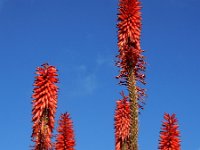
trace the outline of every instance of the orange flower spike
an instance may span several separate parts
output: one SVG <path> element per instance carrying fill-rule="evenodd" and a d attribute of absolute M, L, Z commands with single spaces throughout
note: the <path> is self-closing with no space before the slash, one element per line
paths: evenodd
<path fill-rule="evenodd" d="M 121 150 L 121 149 L 125 143 L 127 146 L 130 132 L 130 106 L 127 95 L 125 97 L 123 92 L 120 94 L 124 97 L 123 98 L 122 100 L 118 100 L 117 103 L 115 114 L 115 146 L 115 150 Z"/>
<path fill-rule="evenodd" d="M 32 120 L 33 124 L 32 129 L 33 127 L 32 136 L 32 141 L 35 142 L 34 150 L 43 150 L 43 149 L 47 150 L 52 148 L 51 137 L 52 139 L 52 134 L 54 126 L 54 121 L 57 105 L 57 100 L 58 86 L 57 88 L 56 84 L 58 81 L 57 75 L 58 76 L 56 68 L 47 64 L 43 64 L 42 66 L 37 68 L 36 71 L 37 76 L 35 78 L 34 86 L 35 86 L 32 97 L 33 97 L 32 106 L 32 116 L 33 114 Z"/>
<path fill-rule="evenodd" d="M 141 26 L 141 14 L 140 10 L 141 10 L 140 2 L 137 0 L 119 0 L 119 4 L 118 23 L 117 25 L 118 29 L 118 47 L 119 51 L 117 64 L 116 65 L 121 68 L 119 75 L 116 77 L 120 79 L 120 84 L 124 85 L 128 85 L 127 84 L 129 73 L 133 72 L 135 76 L 135 80 L 140 83 L 145 84 L 145 80 L 144 82 L 145 77 L 144 73 L 143 73 L 146 67 L 145 66 L 144 56 L 142 54 L 143 51 L 140 46 Z M 146 93 L 139 94 L 138 92 L 138 99 L 142 98 L 145 94 Z"/>
<path fill-rule="evenodd" d="M 146 95 L 144 89 L 137 85 L 145 84 L 145 76 L 144 72 L 146 68 L 146 63 L 144 60 L 143 51 L 140 45 L 142 18 L 141 17 L 141 5 L 139 0 L 119 0 L 118 17 L 118 21 L 117 25 L 118 29 L 118 53 L 117 57 L 118 59 L 116 64 L 120 69 L 119 75 L 117 77 L 120 81 L 119 83 L 126 86 L 128 90 L 129 94 L 130 110 L 131 108 L 130 115 L 131 121 L 129 144 L 130 142 L 128 149 L 133 150 L 138 150 L 138 120 L 139 120 L 138 116 L 139 108 L 143 109 L 144 99 Z M 127 148 L 122 147 L 122 150 L 126 150 Z"/>
<path fill-rule="evenodd" d="M 163 122 L 160 134 L 159 147 L 160 150 L 180 150 L 180 133 L 178 129 L 178 124 L 175 114 L 173 114 L 170 116 L 169 114 L 165 113 L 164 116 L 165 121 Z"/>
<path fill-rule="evenodd" d="M 57 131 L 58 131 L 58 135 L 56 136 L 56 140 L 55 149 L 58 150 L 75 150 L 74 148 L 75 144 L 74 133 L 72 119 L 71 121 L 69 113 L 65 113 L 60 116 L 59 125 Z"/>

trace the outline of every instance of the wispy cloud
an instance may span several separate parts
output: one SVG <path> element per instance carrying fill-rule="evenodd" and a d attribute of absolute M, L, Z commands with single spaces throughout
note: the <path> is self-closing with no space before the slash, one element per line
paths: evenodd
<path fill-rule="evenodd" d="M 92 94 L 93 92 L 97 87 L 97 82 L 95 74 L 90 74 L 86 76 L 85 75 L 85 79 L 84 77 L 82 84 L 83 82 L 83 90 L 86 92 L 84 93 Z"/>
<path fill-rule="evenodd" d="M 109 58 L 111 57 L 105 54 L 103 56 L 102 54 L 98 54 L 96 61 L 98 67 L 99 66 L 103 66 L 101 65 L 108 66 L 113 66 L 114 65 L 114 61 L 113 63 L 112 58 Z"/>
<path fill-rule="evenodd" d="M 75 97 L 79 96 L 77 97 L 83 96 L 90 95 L 96 92 L 99 87 L 101 86 L 100 77 L 98 73 L 101 69 L 102 71 L 102 67 L 109 67 L 113 66 L 114 62 L 112 60 L 109 55 L 105 55 L 99 54 L 96 58 L 94 64 L 95 64 L 92 68 L 88 67 L 91 65 L 87 64 L 81 64 L 78 66 L 74 66 L 73 69 L 73 75 L 74 73 L 73 79 L 73 83 L 71 87 L 69 92 L 71 96 Z"/>
<path fill-rule="evenodd" d="M 75 72 L 76 76 L 75 74 L 73 81 L 74 80 L 73 86 L 70 92 L 72 96 L 78 96 L 78 97 L 80 96 L 89 95 L 93 93 L 97 88 L 98 86 L 97 77 L 95 73 L 95 71 L 89 71 L 89 70 L 86 65 L 81 65 L 76 67 L 75 68 Z"/>

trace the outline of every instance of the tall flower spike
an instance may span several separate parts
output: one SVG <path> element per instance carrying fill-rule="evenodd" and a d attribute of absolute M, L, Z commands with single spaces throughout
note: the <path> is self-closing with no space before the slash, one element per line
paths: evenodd
<path fill-rule="evenodd" d="M 56 68 L 47 64 L 43 64 L 42 66 L 37 68 L 36 71 L 37 76 L 35 78 L 34 86 L 35 86 L 32 97 L 33 97 L 32 106 L 32 116 L 33 114 L 32 120 L 33 124 L 32 129 L 33 129 L 32 134 L 32 141 L 35 142 L 34 150 L 47 150 L 52 149 L 52 144 L 51 142 L 52 134 L 54 126 L 54 121 L 57 105 L 57 97 L 58 87 L 55 85 L 58 81 L 57 76 L 58 76 Z"/>
<path fill-rule="evenodd" d="M 173 114 L 170 116 L 169 114 L 165 113 L 164 116 L 165 121 L 162 124 L 162 126 L 160 134 L 159 146 L 159 150 L 179 150 L 181 149 L 180 142 L 180 133 L 178 129 L 178 124 L 175 114 Z"/>
<path fill-rule="evenodd" d="M 130 106 L 127 95 L 125 97 L 123 91 L 121 94 L 123 98 L 121 99 L 123 100 L 118 100 L 116 104 L 117 104 L 115 114 L 115 150 L 128 150 L 128 146 L 130 130 Z"/>
<path fill-rule="evenodd" d="M 140 2 L 137 0 L 119 0 L 119 4 L 118 23 L 117 25 L 118 29 L 118 47 L 119 51 L 118 58 L 116 65 L 121 68 L 119 75 L 116 77 L 120 79 L 120 84 L 125 85 L 131 84 L 133 83 L 129 83 L 128 79 L 130 76 L 130 74 L 134 74 L 134 78 L 136 82 L 140 83 L 145 84 L 145 80 L 144 82 L 145 76 L 144 71 L 146 67 L 145 66 L 144 56 L 142 54 L 143 51 L 140 46 L 141 26 L 141 14 L 140 10 L 141 10 Z M 145 96 L 144 89 L 142 89 L 138 87 L 137 94 L 137 98 L 138 100 L 142 99 L 143 96 Z"/>
<path fill-rule="evenodd" d="M 65 113 L 60 116 L 59 125 L 58 130 L 57 128 L 58 134 L 56 138 L 56 142 L 55 147 L 56 150 L 74 150 L 75 142 L 74 135 L 73 124 L 71 118 L 70 120 L 70 116 L 69 113 Z"/>
<path fill-rule="evenodd" d="M 139 0 L 119 0 L 119 4 L 118 23 L 117 25 L 118 29 L 118 49 L 119 53 L 117 57 L 118 59 L 116 65 L 121 69 L 119 74 L 116 78 L 120 79 L 120 84 L 127 86 L 129 93 L 130 104 L 131 114 L 131 118 L 130 141 L 130 150 L 138 150 L 138 116 L 139 108 L 143 108 L 143 102 L 144 104 L 143 98 L 145 95 L 145 90 L 137 85 L 145 84 L 145 76 L 144 72 L 146 68 L 145 66 L 146 64 L 144 60 L 144 56 L 142 54 L 143 50 L 142 50 L 140 45 L 141 29 L 141 11 L 140 13 L 141 8 Z"/>

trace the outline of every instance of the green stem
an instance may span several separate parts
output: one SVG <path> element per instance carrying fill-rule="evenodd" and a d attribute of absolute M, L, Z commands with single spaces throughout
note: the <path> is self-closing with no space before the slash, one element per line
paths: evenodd
<path fill-rule="evenodd" d="M 138 109 L 137 94 L 136 83 L 135 76 L 133 71 L 130 71 L 130 73 L 128 79 L 128 87 L 130 102 L 131 115 L 131 119 L 130 136 L 130 150 L 138 150 Z"/>

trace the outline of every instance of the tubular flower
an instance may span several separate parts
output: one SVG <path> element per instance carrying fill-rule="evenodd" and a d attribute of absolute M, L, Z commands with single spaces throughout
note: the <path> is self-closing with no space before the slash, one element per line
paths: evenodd
<path fill-rule="evenodd" d="M 130 104 L 126 95 L 125 97 L 123 92 L 120 94 L 124 97 L 123 98 L 122 100 L 118 100 L 116 104 L 117 104 L 115 114 L 115 146 L 115 150 L 128 150 L 128 145 L 130 130 Z"/>
<path fill-rule="evenodd" d="M 180 133 L 178 129 L 178 124 L 175 114 L 173 114 L 170 116 L 169 114 L 165 113 L 164 116 L 165 121 L 162 124 L 161 132 L 160 132 L 159 149 L 162 150 L 180 150 Z"/>
<path fill-rule="evenodd" d="M 140 2 L 137 0 L 119 0 L 118 19 L 118 25 L 117 23 L 118 31 L 118 48 L 119 53 L 117 57 L 118 59 L 116 65 L 121 68 L 119 75 L 116 77 L 120 79 L 120 84 L 125 85 L 127 85 L 131 83 L 129 82 L 128 84 L 128 79 L 130 76 L 130 74 L 134 74 L 134 78 L 136 82 L 141 82 L 139 83 L 145 84 L 144 78 L 145 79 L 144 71 L 146 67 L 145 66 L 144 56 L 142 54 L 143 51 L 140 46 L 141 26 L 141 14 L 140 10 L 141 10 Z M 145 96 L 144 89 L 137 87 L 137 100 L 142 99 L 143 96 Z"/>
<path fill-rule="evenodd" d="M 57 76 L 58 76 L 56 68 L 54 66 L 50 66 L 47 64 L 43 64 L 42 66 L 37 68 L 36 71 L 37 76 L 35 78 L 34 86 L 35 86 L 32 97 L 33 97 L 32 106 L 32 116 L 33 114 L 32 120 L 33 124 L 32 129 L 33 127 L 32 136 L 32 141 L 35 142 L 34 150 L 48 150 L 52 148 L 51 137 L 52 137 L 52 133 L 54 126 L 54 122 L 55 114 L 57 106 L 57 97 L 58 87 L 55 85 L 58 81 Z"/>
<path fill-rule="evenodd" d="M 57 128 L 58 134 L 56 138 L 56 142 L 55 147 L 56 150 L 74 150 L 75 143 L 73 127 L 72 119 L 71 121 L 69 113 L 65 113 L 60 116 L 59 125 L 58 130 Z"/>

